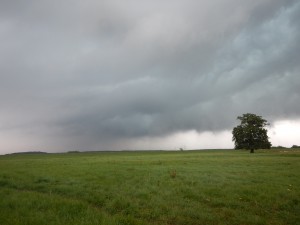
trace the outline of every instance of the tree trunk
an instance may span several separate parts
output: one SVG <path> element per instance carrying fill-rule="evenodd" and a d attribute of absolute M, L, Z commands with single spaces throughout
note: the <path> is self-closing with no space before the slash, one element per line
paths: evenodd
<path fill-rule="evenodd" d="M 252 149 L 251 148 L 250 153 L 254 153 L 254 149 Z"/>

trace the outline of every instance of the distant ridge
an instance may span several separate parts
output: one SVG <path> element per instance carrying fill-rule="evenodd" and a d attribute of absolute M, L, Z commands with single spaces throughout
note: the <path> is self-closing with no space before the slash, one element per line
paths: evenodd
<path fill-rule="evenodd" d="M 18 152 L 7 154 L 8 155 L 14 155 L 29 154 L 49 154 L 47 152 L 37 151 L 28 151 L 26 152 Z"/>

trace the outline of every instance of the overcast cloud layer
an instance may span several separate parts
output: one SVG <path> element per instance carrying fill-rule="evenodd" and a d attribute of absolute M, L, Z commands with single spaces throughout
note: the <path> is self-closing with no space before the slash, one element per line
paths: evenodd
<path fill-rule="evenodd" d="M 209 0 L 168 0 L 158 1 L 130 0 L 126 1 L 116 0 L 27 0 L 0 0 L 0 151 L 44 150 L 49 151 L 114 149 L 135 148 L 134 142 L 142 144 L 144 139 L 155 140 L 166 137 L 166 143 L 170 143 L 170 135 L 193 132 L 200 134 L 207 132 L 221 132 L 232 129 L 236 122 L 236 116 L 249 112 L 261 115 L 272 123 L 279 120 L 299 120 L 300 113 L 300 2 L 291 0 Z"/>

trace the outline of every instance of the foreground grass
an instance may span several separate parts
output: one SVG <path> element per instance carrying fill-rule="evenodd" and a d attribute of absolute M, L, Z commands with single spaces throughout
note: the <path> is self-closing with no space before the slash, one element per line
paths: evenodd
<path fill-rule="evenodd" d="M 15 224 L 26 224 L 30 225 L 41 224 L 141 224 L 183 224 L 226 224 L 230 225 L 253 224 L 299 224 L 300 218 L 300 150 L 257 151 L 254 155 L 244 151 L 206 151 L 174 152 L 134 152 L 53 154 L 0 156 L 0 224 L 6 225 Z"/>

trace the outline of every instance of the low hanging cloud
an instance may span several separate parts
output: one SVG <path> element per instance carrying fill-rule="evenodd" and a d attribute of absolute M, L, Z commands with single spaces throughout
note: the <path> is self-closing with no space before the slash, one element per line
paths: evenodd
<path fill-rule="evenodd" d="M 179 137 L 181 133 L 204 135 L 208 132 L 220 134 L 231 129 L 236 123 L 235 118 L 243 113 L 252 112 L 261 115 L 272 123 L 281 120 L 296 120 L 300 118 L 300 79 L 299 74 L 300 44 L 300 2 L 291 0 L 256 0 L 240 2 L 235 0 L 198 1 L 194 0 L 180 1 L 147 1 L 93 0 L 81 1 L 77 0 L 49 1 L 13 1 L 5 0 L 0 2 L 0 132 L 1 141 L 0 151 L 9 151 L 38 149 L 50 151 L 114 149 L 154 147 L 144 140 L 150 140 L 171 143 L 170 137 Z"/>

